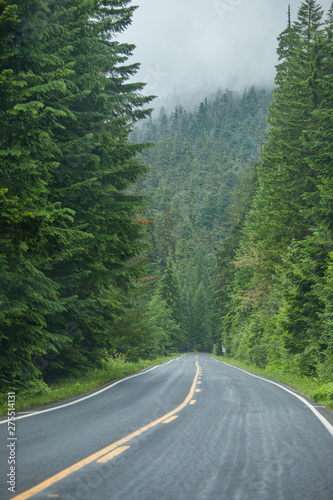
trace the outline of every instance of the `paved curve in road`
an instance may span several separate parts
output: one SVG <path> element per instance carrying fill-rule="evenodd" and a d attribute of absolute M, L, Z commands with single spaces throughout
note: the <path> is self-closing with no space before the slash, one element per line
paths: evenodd
<path fill-rule="evenodd" d="M 62 500 L 318 500 L 333 500 L 333 438 L 332 413 L 323 408 L 318 408 L 293 391 L 216 360 L 207 355 L 184 355 L 178 359 L 129 377 L 87 397 L 31 414 L 17 415 L 15 452 L 16 466 L 16 494 L 8 492 L 6 480 L 8 449 L 8 429 L 5 421 L 0 422 L 0 498 L 17 500 L 58 498 Z"/>

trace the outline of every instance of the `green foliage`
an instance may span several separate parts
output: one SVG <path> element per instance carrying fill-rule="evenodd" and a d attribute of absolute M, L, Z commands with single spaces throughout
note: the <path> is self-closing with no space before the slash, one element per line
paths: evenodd
<path fill-rule="evenodd" d="M 116 351 L 131 361 L 176 350 L 208 350 L 223 343 L 230 355 L 255 363 L 259 367 L 279 366 L 288 371 L 330 382 L 333 375 L 333 273 L 332 174 L 333 148 L 332 8 L 324 26 L 322 9 L 315 0 L 304 0 L 299 10 L 297 21 L 288 25 L 279 38 L 276 86 L 271 105 L 271 94 L 251 88 L 240 95 L 228 91 L 215 93 L 190 113 L 178 105 L 169 116 L 163 108 L 154 120 L 146 106 L 152 99 L 141 95 L 144 84 L 128 82 L 139 66 L 126 64 L 135 46 L 116 41 L 116 34 L 127 28 L 135 9 L 128 0 L 63 0 L 1 0 L 0 7 L 0 382 L 2 389 L 29 387 L 33 391 L 66 375 L 77 376 L 88 367 L 103 367 L 103 360 Z"/>
<path fill-rule="evenodd" d="M 49 55 L 48 48 L 52 28 L 47 11 L 47 2 L 16 2 L 15 6 L 4 0 L 1 6 L 1 46 L 0 69 L 1 91 L 0 95 L 1 107 L 0 152 L 1 159 L 0 178 L 0 259 L 1 263 L 0 282 L 1 311 L 0 316 L 0 355 L 1 384 L 11 383 L 18 387 L 38 372 L 32 361 L 33 354 L 44 354 L 48 348 L 53 349 L 58 335 L 47 327 L 47 317 L 61 313 L 64 308 L 57 285 L 42 272 L 52 261 L 61 259 L 70 237 L 67 227 L 73 219 L 73 211 L 50 199 L 49 183 L 58 165 L 59 147 L 54 136 L 62 118 L 70 113 L 66 107 L 60 107 L 60 102 L 69 94 L 64 81 L 71 73 L 70 65 L 66 65 L 58 56 L 57 51 Z"/>
<path fill-rule="evenodd" d="M 148 307 L 147 322 L 147 326 L 151 333 L 151 341 L 149 345 L 150 350 L 153 355 L 163 355 L 168 351 L 172 350 L 176 347 L 175 343 L 179 341 L 180 333 L 180 325 L 172 318 L 172 311 L 165 300 L 157 293 L 151 300 Z"/>
<path fill-rule="evenodd" d="M 34 396 L 51 392 L 51 390 L 49 386 L 41 379 L 32 379 L 29 383 L 29 384 L 24 391 L 20 393 L 20 397 L 30 396 Z"/>
<path fill-rule="evenodd" d="M 332 158 L 332 9 L 329 15 L 326 28 L 323 30 L 323 9 L 313 0 L 302 2 L 296 23 L 289 21 L 287 29 L 279 36 L 277 76 L 273 102 L 269 109 L 268 122 L 270 126 L 266 144 L 257 167 L 258 180 L 250 191 L 251 195 L 245 209 L 238 207 L 231 221 L 231 228 L 218 253 L 218 264 L 215 280 L 215 300 L 219 310 L 217 318 L 228 352 L 240 359 L 250 360 L 258 366 L 278 366 L 288 371 L 319 378 L 323 382 L 332 380 L 332 335 L 331 306 L 332 302 L 331 261 L 333 239 L 331 209 L 332 185 L 331 178 Z"/>
<path fill-rule="evenodd" d="M 123 356 L 118 353 L 113 353 L 114 357 L 104 361 L 101 368 L 86 369 L 85 373 L 74 379 L 68 378 L 61 379 L 56 383 L 49 386 L 40 379 L 32 380 L 25 390 L 20 391 L 19 398 L 16 399 L 16 411 L 32 408 L 58 401 L 84 393 L 98 388 L 117 379 L 128 376 L 150 366 L 164 363 L 169 358 L 156 358 L 152 360 L 140 360 L 136 362 L 132 362 L 125 360 Z M 7 394 L 0 394 L 0 415 L 7 415 L 8 411 L 8 407 L 7 402 L 8 398 Z M 175 357 L 169 357 L 170 360 Z"/>
<path fill-rule="evenodd" d="M 151 98 L 139 96 L 144 84 L 127 83 L 128 78 L 136 73 L 138 65 L 125 65 L 134 46 L 117 42 L 114 36 L 130 23 L 134 7 L 128 7 L 129 1 L 45 0 L 17 0 L 14 5 L 8 0 L 2 0 L 0 7 L 1 46 L 0 53 L 0 111 L 1 117 L 0 140 L 0 353 L 0 380 L 3 387 L 20 387 L 42 372 L 47 381 L 67 373 L 78 373 L 88 366 L 98 365 L 113 345 L 113 330 L 124 315 L 125 306 L 130 307 L 128 293 L 132 280 L 140 276 L 142 265 L 134 259 L 144 246 L 142 239 L 144 227 L 137 219 L 137 213 L 142 211 L 144 198 L 130 193 L 129 188 L 147 168 L 135 157 L 145 146 L 128 142 L 128 136 L 137 121 L 149 115 L 150 111 L 142 108 Z"/>
<path fill-rule="evenodd" d="M 222 357 L 216 356 L 219 360 L 234 366 L 242 368 L 249 372 L 278 381 L 297 390 L 300 393 L 310 398 L 314 398 L 314 395 L 320 387 L 317 380 L 312 378 L 301 376 L 291 369 L 286 369 L 285 366 L 270 364 L 263 368 L 261 368 L 252 363 L 248 360 L 240 360 L 231 357 L 227 354 Z M 318 396 L 316 400 L 323 404 L 328 408 L 332 410 L 333 408 L 333 404 L 332 400 L 327 398 L 327 394 L 324 390 L 322 394 L 318 393 Z M 329 390 L 326 392 L 330 393 Z"/>
<path fill-rule="evenodd" d="M 331 382 L 321 386 L 314 392 L 312 396 L 315 400 L 326 399 L 333 399 L 333 382 Z"/>
<path fill-rule="evenodd" d="M 213 321 L 217 319 L 212 288 L 212 279 L 216 262 L 215 252 L 221 241 L 226 241 L 225 236 L 233 216 L 228 208 L 234 192 L 238 190 L 243 176 L 249 181 L 237 200 L 238 205 L 247 205 L 252 186 L 253 171 L 250 160 L 258 159 L 264 131 L 267 108 L 271 98 L 270 94 L 250 88 L 241 95 L 229 91 L 219 92 L 204 101 L 194 111 L 189 112 L 179 106 L 168 116 L 163 108 L 157 118 L 144 121 L 133 132 L 131 139 L 146 142 L 155 140 L 155 145 L 144 152 L 143 157 L 150 168 L 144 179 L 143 188 L 149 193 L 151 204 L 149 235 L 151 249 L 147 252 L 145 262 L 148 273 L 153 282 L 160 278 L 160 283 L 157 287 L 163 287 L 168 281 L 167 292 L 160 294 L 172 312 L 172 317 L 180 327 L 179 340 L 173 345 L 186 349 L 209 351 L 220 336 Z M 153 291 L 147 294 L 147 302 L 152 299 Z M 156 308 L 163 309 L 156 297 Z M 231 209 L 236 213 L 236 206 Z"/>

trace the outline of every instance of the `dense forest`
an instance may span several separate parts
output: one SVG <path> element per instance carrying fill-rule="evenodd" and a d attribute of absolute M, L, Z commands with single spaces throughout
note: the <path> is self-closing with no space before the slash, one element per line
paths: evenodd
<path fill-rule="evenodd" d="M 14 0 L 3 0 L 0 4 L 0 102 L 1 124 L 0 135 L 0 381 L 2 390 L 18 388 L 41 374 L 47 382 L 61 375 L 83 372 L 87 366 L 97 365 L 113 348 L 113 333 L 130 303 L 128 292 L 131 281 L 142 274 L 141 263 L 135 259 L 144 247 L 142 236 L 144 226 L 136 215 L 143 209 L 144 199 L 126 191 L 147 168 L 136 158 L 144 146 L 128 142 L 128 135 L 136 122 L 150 113 L 144 107 L 151 99 L 140 95 L 145 84 L 129 83 L 128 78 L 137 72 L 138 65 L 125 65 L 134 47 L 117 41 L 117 36 L 130 22 L 135 7 L 128 6 L 130 0 Z"/>
<path fill-rule="evenodd" d="M 259 366 L 276 365 L 303 375 L 315 376 L 324 381 L 332 380 L 333 372 L 333 237 L 332 212 L 333 190 L 332 177 L 333 155 L 333 40 L 332 36 L 333 4 L 325 20 L 321 6 L 313 0 L 307 0 L 301 4 L 296 22 L 290 22 L 278 40 L 278 61 L 273 102 L 269 109 L 269 130 L 266 144 L 252 179 L 253 184 L 244 183 L 238 199 L 242 201 L 241 210 L 237 209 L 237 198 L 234 199 L 230 230 L 218 251 L 218 264 L 214 279 L 215 303 L 218 309 L 219 328 L 223 341 L 233 356 L 251 360 Z M 254 196 L 248 198 L 249 188 Z"/>
<path fill-rule="evenodd" d="M 0 391 L 19 389 L 39 377 L 48 383 L 99 366 L 107 357 L 121 355 L 129 361 L 179 351 L 209 351 L 221 354 L 222 343 L 230 356 L 251 361 L 261 367 L 272 365 L 327 381 L 333 378 L 333 226 L 332 219 L 333 107 L 333 4 L 327 16 L 315 0 L 304 0 L 294 23 L 289 12 L 287 27 L 278 38 L 278 62 L 274 91 L 252 87 L 239 94 L 230 90 L 219 90 L 190 111 L 179 105 L 169 114 L 163 108 L 151 117 L 152 97 L 143 96 L 144 83 L 129 83 L 139 66 L 127 62 L 135 46 L 117 42 L 117 35 L 130 25 L 134 8 L 129 0 L 3 0 L 0 4 L 0 114 Z"/>
<path fill-rule="evenodd" d="M 162 107 L 157 118 L 147 120 L 137 127 L 131 137 L 133 141 L 154 143 L 141 155 L 150 168 L 140 184 L 140 190 L 149 196 L 150 204 L 148 234 L 150 249 L 145 256 L 148 282 L 144 300 L 147 320 L 144 326 L 153 333 L 161 329 L 159 340 L 154 349 L 161 353 L 173 350 L 194 350 L 212 351 L 214 343 L 221 344 L 220 335 L 216 326 L 216 309 L 214 305 L 213 277 L 216 266 L 216 252 L 229 232 L 230 206 L 233 195 L 240 188 L 241 179 L 252 177 L 252 164 L 258 161 L 265 134 L 267 110 L 272 98 L 271 92 L 251 88 L 240 95 L 230 91 L 220 91 L 206 99 L 190 113 L 178 105 L 168 117 Z"/>

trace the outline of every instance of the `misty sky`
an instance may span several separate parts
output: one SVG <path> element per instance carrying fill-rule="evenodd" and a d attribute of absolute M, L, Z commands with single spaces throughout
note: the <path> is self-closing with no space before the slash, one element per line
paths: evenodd
<path fill-rule="evenodd" d="M 136 48 L 130 62 L 141 62 L 141 68 L 134 80 L 147 82 L 145 94 L 154 94 L 162 97 L 174 92 L 184 95 L 203 88 L 209 91 L 217 89 L 243 90 L 245 86 L 256 85 L 266 88 L 273 87 L 275 73 L 277 37 L 286 27 L 288 3 L 292 6 L 292 21 L 297 18 L 297 11 L 303 0 L 133 0 L 132 4 L 139 6 L 133 17 L 133 24 L 121 35 L 121 40 L 135 44 Z M 325 17 L 332 0 L 323 0 L 319 3 L 325 10 Z"/>

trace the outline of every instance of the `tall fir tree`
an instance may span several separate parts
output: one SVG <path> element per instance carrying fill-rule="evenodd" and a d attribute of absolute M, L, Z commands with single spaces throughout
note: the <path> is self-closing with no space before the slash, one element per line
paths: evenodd
<path fill-rule="evenodd" d="M 75 228 L 85 240 L 75 255 L 68 255 L 67 259 L 54 266 L 49 274 L 59 285 L 63 295 L 69 300 L 65 314 L 57 316 L 53 328 L 65 335 L 69 325 L 75 322 L 77 334 L 73 343 L 47 366 L 47 377 L 54 377 L 64 372 L 69 365 L 81 369 L 86 365 L 98 363 L 113 345 L 113 339 L 118 337 L 117 326 L 127 299 L 126 293 L 132 277 L 138 277 L 141 271 L 134 258 L 143 248 L 141 237 L 145 228 L 136 218 L 135 214 L 142 209 L 144 202 L 142 197 L 130 193 L 128 189 L 147 168 L 135 157 L 145 146 L 128 142 L 128 136 L 137 121 L 149 115 L 150 111 L 141 108 L 152 99 L 139 95 L 145 84 L 127 83 L 128 78 L 136 73 L 138 66 L 125 64 L 134 47 L 117 41 L 115 36 L 129 25 L 135 7 L 129 7 L 129 1 L 108 1 L 77 4 L 69 0 L 70 9 L 62 10 L 60 16 L 64 16 L 72 49 L 67 58 L 72 61 L 75 74 L 72 80 L 75 88 L 70 99 L 70 105 L 74 119 L 66 127 L 62 161 L 52 184 L 52 190 L 55 198 L 75 211 Z M 58 141 L 63 141 L 61 130 Z"/>
<path fill-rule="evenodd" d="M 270 108 L 268 120 L 270 124 L 267 142 L 258 167 L 258 186 L 251 209 L 246 216 L 242 231 L 237 231 L 238 241 L 233 260 L 228 259 L 224 248 L 219 258 L 218 287 L 226 283 L 221 274 L 225 270 L 233 277 L 229 293 L 218 288 L 218 305 L 222 302 L 220 323 L 229 329 L 228 338 L 234 355 L 250 359 L 261 366 L 268 362 L 284 364 L 306 375 L 332 373 L 328 368 L 331 358 L 332 336 L 328 329 L 331 310 L 327 300 L 331 295 L 331 282 L 332 226 L 331 221 L 332 109 L 332 34 L 332 9 L 325 29 L 322 20 L 323 10 L 314 0 L 306 0 L 300 7 L 297 21 L 291 25 L 289 12 L 288 28 L 279 37 L 277 76 L 273 103 Z"/>
<path fill-rule="evenodd" d="M 130 75 L 134 75 L 139 65 L 125 65 L 134 46 L 117 42 L 115 36 L 129 25 L 135 7 L 129 7 L 129 1 L 34 0 L 12 2 L 5 0 L 0 5 L 1 38 L 0 67 L 1 89 L 1 118 L 0 146 L 1 152 L 0 193 L 1 199 L 0 238 L 1 282 L 0 286 L 1 356 L 1 379 L 4 385 L 24 382 L 41 368 L 48 379 L 98 362 L 112 344 L 112 330 L 122 314 L 122 306 L 131 277 L 140 274 L 139 266 L 131 263 L 142 247 L 140 239 L 144 227 L 135 216 L 143 204 L 143 198 L 128 193 L 128 188 L 146 168 L 136 157 L 144 146 L 129 143 L 127 137 L 136 122 L 151 113 L 142 106 L 151 100 L 139 94 L 145 84 L 126 83 Z"/>
<path fill-rule="evenodd" d="M 72 237 L 68 227 L 75 213 L 55 200 L 51 201 L 49 183 L 58 166 L 59 148 L 55 135 L 62 119 L 70 114 L 69 109 L 60 104 L 69 92 L 65 82 L 72 74 L 71 64 L 63 62 L 59 50 L 48 51 L 48 39 L 59 35 L 60 28 L 52 24 L 48 2 L 32 0 L 22 1 L 14 2 L 1 1 L 1 40 L 0 65 L 1 91 L 0 96 L 1 106 L 0 153 L 1 157 L 0 178 L 0 253 L 1 265 L 0 272 L 1 322 L 0 331 L 1 355 L 0 359 L 1 379 L 2 384 L 19 384 L 37 373 L 31 359 L 36 354 L 43 354 L 49 349 L 55 349 L 55 343 L 62 341 L 47 325 L 47 317 L 61 313 L 64 307 L 59 297 L 59 289 L 56 283 L 48 278 L 42 271 L 50 262 L 62 258 Z"/>

